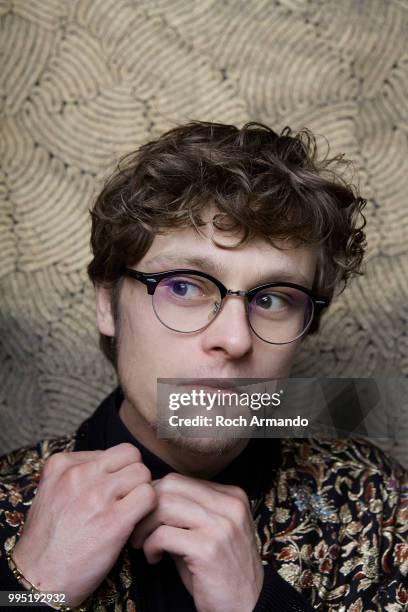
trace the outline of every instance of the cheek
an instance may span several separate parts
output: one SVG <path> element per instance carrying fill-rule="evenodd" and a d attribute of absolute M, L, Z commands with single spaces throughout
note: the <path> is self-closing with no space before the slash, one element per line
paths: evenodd
<path fill-rule="evenodd" d="M 117 368 L 119 382 L 124 392 L 125 396 L 133 406 L 137 406 L 140 413 L 149 421 L 153 419 L 156 411 L 157 377 L 157 372 L 160 368 L 159 362 L 163 353 L 157 350 L 157 340 L 155 336 L 156 330 L 146 313 L 141 313 L 139 308 L 134 308 L 131 312 L 123 310 L 118 331 L 118 361 Z"/>
<path fill-rule="evenodd" d="M 278 378 L 285 378 L 289 377 L 292 364 L 299 347 L 299 341 L 285 345 L 267 345 L 262 348 L 262 353 L 259 361 L 260 365 L 257 369 L 260 372 L 254 375 L 273 379 Z"/>
<path fill-rule="evenodd" d="M 124 371 L 132 368 L 132 376 L 138 376 L 138 371 L 144 364 L 148 365 L 151 360 L 151 350 L 155 343 L 155 326 L 148 310 L 141 305 L 135 302 L 131 309 L 128 305 L 121 312 L 120 324 L 118 331 L 118 361 Z"/>
<path fill-rule="evenodd" d="M 118 337 L 118 367 L 120 376 L 126 379 L 128 383 L 137 384 L 144 388 L 155 384 L 158 377 L 169 377 L 176 376 L 179 354 L 173 349 L 177 344 L 172 336 L 175 333 L 168 330 L 159 322 L 154 313 L 148 295 L 147 299 L 135 300 L 131 309 L 127 307 L 122 309 Z"/>

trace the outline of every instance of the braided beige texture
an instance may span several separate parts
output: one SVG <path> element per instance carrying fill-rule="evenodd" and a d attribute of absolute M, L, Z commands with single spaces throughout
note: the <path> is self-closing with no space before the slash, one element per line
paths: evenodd
<path fill-rule="evenodd" d="M 0 452 L 49 436 L 71 432 L 115 383 L 113 374 L 98 351 L 92 291 L 84 271 L 90 258 L 88 207 L 108 166 L 119 156 L 176 124 L 196 118 L 241 124 L 247 120 L 261 120 L 277 130 L 285 126 L 310 128 L 329 139 L 333 153 L 344 152 L 355 161 L 362 193 L 368 200 L 368 253 L 365 276 L 353 281 L 347 290 L 338 297 L 323 321 L 320 335 L 306 340 L 294 368 L 293 376 L 408 376 L 408 180 L 408 0 L 229 0 L 0 0 L 2 67 L 0 74 L 1 101 L 0 272 L 1 319 L 0 324 Z M 393 454 L 408 466 L 408 443 L 391 444 Z"/>

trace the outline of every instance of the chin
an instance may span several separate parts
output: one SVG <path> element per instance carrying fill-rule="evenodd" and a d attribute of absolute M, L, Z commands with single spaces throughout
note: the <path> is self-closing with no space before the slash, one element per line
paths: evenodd
<path fill-rule="evenodd" d="M 241 443 L 241 439 L 237 438 L 198 438 L 181 436 L 166 439 L 167 444 L 175 448 L 186 451 L 196 456 L 222 455 L 226 454 Z"/>
<path fill-rule="evenodd" d="M 219 437 L 195 437 L 183 434 L 183 428 L 175 429 L 171 427 L 171 437 L 161 436 L 161 439 L 174 449 L 183 450 L 197 456 L 207 456 L 217 454 L 222 455 L 230 451 L 241 443 L 242 438 L 230 438 L 218 436 Z M 158 432 L 158 423 L 157 421 L 148 423 L 157 436 Z"/>
<path fill-rule="evenodd" d="M 220 434 L 220 430 L 212 428 L 215 435 L 211 437 L 195 436 L 191 436 L 191 428 L 187 427 L 170 427 L 168 426 L 161 430 L 161 436 L 158 435 L 159 429 L 159 425 L 157 419 L 152 419 L 148 422 L 155 435 L 168 445 L 174 449 L 183 450 L 191 454 L 202 457 L 216 454 L 223 455 L 229 452 L 234 448 L 242 444 L 242 437 L 252 437 L 246 435 L 239 437 L 236 435 L 233 437 L 228 437 Z M 241 428 L 235 433 L 248 433 L 247 429 Z M 167 432 L 172 434 L 169 436 L 166 435 Z"/>

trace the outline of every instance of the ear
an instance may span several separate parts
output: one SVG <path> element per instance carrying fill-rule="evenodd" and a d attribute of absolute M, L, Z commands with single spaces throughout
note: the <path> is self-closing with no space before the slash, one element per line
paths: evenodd
<path fill-rule="evenodd" d="M 112 309 L 112 297 L 111 290 L 99 284 L 95 284 L 96 302 L 96 311 L 97 325 L 101 334 L 113 337 L 115 336 L 115 324 Z"/>

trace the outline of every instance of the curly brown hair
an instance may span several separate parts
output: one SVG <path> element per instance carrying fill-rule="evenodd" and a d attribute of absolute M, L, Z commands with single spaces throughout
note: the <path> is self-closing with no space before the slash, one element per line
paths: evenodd
<path fill-rule="evenodd" d="M 295 243 L 318 246 L 318 264 L 312 289 L 318 294 L 332 297 L 336 288 L 344 289 L 349 278 L 363 273 L 361 268 L 366 245 L 364 208 L 366 201 L 359 196 L 357 188 L 345 179 L 342 170 L 351 164 L 341 155 L 329 158 L 328 153 L 319 161 L 316 138 L 309 130 L 304 129 L 295 134 L 287 127 L 279 134 L 261 123 L 251 122 L 240 128 L 225 124 L 194 121 L 175 128 L 120 159 L 115 170 L 107 180 L 91 211 L 92 222 L 91 243 L 93 258 L 88 267 L 89 279 L 112 289 L 113 309 L 117 314 L 118 297 L 125 267 L 137 263 L 149 249 L 156 234 L 168 228 L 192 226 L 197 230 L 205 223 L 202 214 L 209 204 L 214 204 L 228 222 L 228 230 L 240 229 L 241 239 L 232 247 L 216 243 L 220 248 L 237 248 L 255 237 L 261 237 L 278 248 L 275 240 L 290 239 Z M 115 365 L 115 342 L 101 334 L 100 343 L 105 356 Z M 314 333 L 319 329 L 320 316 L 316 316 L 308 332 Z M 218 229 L 227 229 L 222 223 Z"/>

